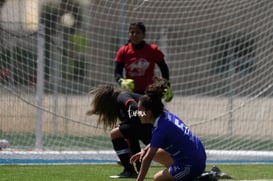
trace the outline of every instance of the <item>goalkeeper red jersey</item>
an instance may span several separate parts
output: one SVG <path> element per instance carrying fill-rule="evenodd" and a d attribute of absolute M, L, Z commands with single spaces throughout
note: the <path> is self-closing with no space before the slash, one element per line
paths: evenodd
<path fill-rule="evenodd" d="M 120 48 L 117 53 L 115 60 L 117 62 L 124 63 L 125 66 L 126 78 L 133 79 L 135 84 L 135 92 L 140 92 L 146 89 L 147 86 L 153 82 L 154 72 L 156 62 L 157 63 L 164 60 L 164 55 L 161 50 L 160 50 L 156 44 L 147 44 L 142 48 L 138 49 L 134 49 L 132 45 L 132 43 L 128 43 Z"/>

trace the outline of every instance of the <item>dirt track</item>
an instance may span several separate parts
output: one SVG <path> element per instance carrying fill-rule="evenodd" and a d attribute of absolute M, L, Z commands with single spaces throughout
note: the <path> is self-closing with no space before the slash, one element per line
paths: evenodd
<path fill-rule="evenodd" d="M 240 135 L 263 136 L 273 138 L 273 99 L 257 99 L 253 100 L 245 98 L 235 99 L 231 108 L 229 105 L 229 100 L 225 98 L 201 97 L 181 97 L 175 96 L 175 99 L 170 103 L 166 103 L 166 108 L 180 116 L 196 134 L 205 134 L 220 135 L 227 134 Z M 91 97 L 83 96 L 58 96 L 55 102 L 56 97 L 50 96 L 46 96 L 43 102 L 43 130 L 46 132 L 52 132 L 56 131 L 69 132 L 79 134 L 105 134 L 102 129 L 96 129 L 96 117 L 87 117 L 85 114 L 91 101 Z M 24 132 L 35 131 L 36 127 L 37 111 L 35 96 L 24 96 L 20 99 L 14 96 L 8 96 L 2 95 L 0 98 L 1 102 L 0 117 L 0 125 L 2 131 L 9 131 Z"/>

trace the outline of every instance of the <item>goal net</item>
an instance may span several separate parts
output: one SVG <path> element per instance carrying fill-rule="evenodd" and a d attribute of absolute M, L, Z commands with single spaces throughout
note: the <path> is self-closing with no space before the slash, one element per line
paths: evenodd
<path fill-rule="evenodd" d="M 250 162 L 273 162 L 273 44 L 273 0 L 267 0 L 149 0 L 26 0 L 8 0 L 0 2 L 0 99 L 1 103 L 0 114 L 0 144 L 1 148 L 0 163 L 15 163 L 19 158 L 36 159 L 43 159 L 61 158 L 65 160 L 82 158 L 83 162 L 87 160 L 92 161 L 91 156 L 96 160 L 115 160 L 115 154 L 112 150 L 109 132 L 96 124 L 97 116 L 87 117 L 86 112 L 90 105 L 92 98 L 88 93 L 91 89 L 104 84 L 115 84 L 114 75 L 114 57 L 119 47 L 127 42 L 128 25 L 132 22 L 141 21 L 146 25 L 147 31 L 145 40 L 150 43 L 156 43 L 164 53 L 170 72 L 171 85 L 175 98 L 165 106 L 185 121 L 193 132 L 201 138 L 206 148 L 209 161 Z M 156 74 L 160 73 L 156 68 Z M 4 147 L 8 142 L 8 148 Z"/>

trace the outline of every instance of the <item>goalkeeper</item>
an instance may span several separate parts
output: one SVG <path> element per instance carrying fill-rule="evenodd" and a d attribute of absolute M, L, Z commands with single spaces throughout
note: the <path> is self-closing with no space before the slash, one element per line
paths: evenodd
<path fill-rule="evenodd" d="M 149 44 L 144 41 L 146 30 L 145 25 L 141 22 L 136 23 L 131 23 L 129 27 L 128 36 L 129 38 L 128 43 L 120 47 L 116 55 L 115 60 L 115 68 L 114 73 L 115 79 L 120 85 L 124 89 L 128 91 L 135 92 L 143 95 L 145 90 L 148 85 L 152 84 L 155 73 L 155 63 L 159 68 L 163 78 L 169 81 L 169 69 L 164 59 L 164 55 L 161 51 L 156 44 Z M 173 98 L 173 94 L 170 88 L 170 82 L 166 93 L 164 98 L 166 102 L 170 102 Z M 123 77 L 123 71 L 125 68 L 125 77 Z"/>

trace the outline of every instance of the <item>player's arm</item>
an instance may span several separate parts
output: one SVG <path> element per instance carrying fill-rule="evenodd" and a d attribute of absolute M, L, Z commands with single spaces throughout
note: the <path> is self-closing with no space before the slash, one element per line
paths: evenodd
<path fill-rule="evenodd" d="M 169 154 L 170 153 L 168 153 L 164 150 L 159 148 L 153 158 L 153 161 L 157 162 L 168 167 L 169 166 L 173 164 L 173 160 Z M 143 150 L 131 156 L 130 160 L 130 164 L 131 162 L 132 164 L 136 162 L 137 160 L 142 161 L 148 150 L 150 146 L 150 144 L 148 144 Z"/>
<path fill-rule="evenodd" d="M 158 65 L 158 66 L 161 72 L 163 78 L 164 78 L 169 81 L 169 70 L 168 66 L 165 61 L 164 59 L 156 64 Z"/>
<path fill-rule="evenodd" d="M 115 65 L 114 71 L 114 75 L 116 82 L 120 83 L 119 82 L 119 80 L 124 77 L 123 76 L 124 63 L 118 62 L 116 60 Z"/>
<path fill-rule="evenodd" d="M 128 99 L 126 103 L 127 111 L 129 119 L 133 120 L 138 118 L 138 114 L 137 103 L 135 100 L 129 99 Z"/>
<path fill-rule="evenodd" d="M 144 180 L 149 168 L 154 156 L 156 153 L 158 149 L 158 148 L 149 147 L 149 149 L 148 149 L 146 154 L 145 154 L 143 159 L 141 163 L 141 167 L 137 178 L 137 181 L 142 181 Z"/>
<path fill-rule="evenodd" d="M 150 146 L 150 144 L 148 144 L 143 150 L 131 156 L 130 161 L 131 164 L 135 163 L 138 159 L 140 162 L 141 162 L 143 158 L 147 152 Z"/>
<path fill-rule="evenodd" d="M 169 70 L 168 66 L 165 61 L 164 58 L 163 60 L 157 63 L 157 64 L 159 67 L 163 78 L 164 78 L 168 81 L 168 85 L 165 91 L 165 93 L 164 98 L 166 102 L 170 102 L 171 101 L 173 97 L 173 93 L 172 92 L 170 83 L 169 78 Z"/>
<path fill-rule="evenodd" d="M 123 78 L 123 70 L 125 65 L 123 65 L 125 64 L 117 61 L 115 63 L 114 76 L 117 83 L 118 81 L 118 83 L 121 87 L 123 89 L 130 92 L 133 92 L 134 88 L 134 81 L 131 79 L 129 79 Z"/>
<path fill-rule="evenodd" d="M 124 110 L 126 110 L 126 114 L 128 115 L 128 119 L 131 121 L 135 121 L 133 120 L 138 119 L 138 114 L 137 103 L 133 96 L 130 95 L 135 93 L 133 93 L 129 94 L 131 93 L 124 92 L 119 95 L 117 99 L 118 103 L 124 107 Z M 136 95 L 138 95 L 137 93 Z"/>

